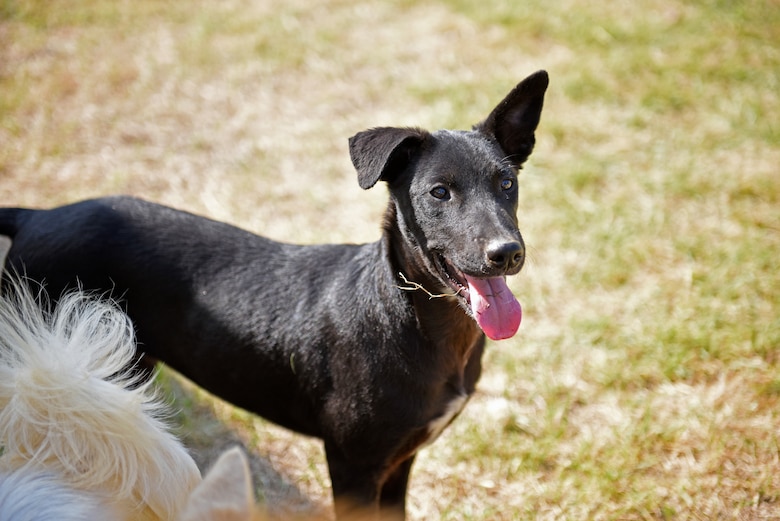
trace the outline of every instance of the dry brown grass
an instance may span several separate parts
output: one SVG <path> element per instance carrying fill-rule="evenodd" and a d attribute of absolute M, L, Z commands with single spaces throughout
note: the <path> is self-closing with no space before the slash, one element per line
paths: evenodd
<path fill-rule="evenodd" d="M 184 2 L 99 0 L 58 3 L 7 0 L 0 5 L 0 205 L 50 206 L 96 195 L 124 192 L 198 212 L 280 239 L 303 243 L 376 240 L 385 198 L 384 188 L 360 191 L 346 151 L 346 137 L 376 124 L 463 128 L 477 121 L 521 78 L 540 67 L 550 70 L 552 81 L 535 152 L 522 177 L 521 226 L 532 255 L 525 271 L 512 283 L 527 313 L 517 339 L 490 345 L 479 393 L 456 423 L 417 460 L 410 493 L 411 518 L 420 519 L 780 519 L 780 321 L 778 317 L 780 238 L 780 134 L 775 115 L 780 113 L 780 10 L 775 0 L 730 3 L 645 0 L 638 2 L 468 2 L 464 1 L 361 3 L 350 0 Z M 180 431 L 208 464 L 210 452 L 236 439 L 252 450 L 259 493 L 269 502 L 307 509 L 328 504 L 328 481 L 319 443 L 290 434 L 167 378 L 162 380 L 182 407 Z"/>

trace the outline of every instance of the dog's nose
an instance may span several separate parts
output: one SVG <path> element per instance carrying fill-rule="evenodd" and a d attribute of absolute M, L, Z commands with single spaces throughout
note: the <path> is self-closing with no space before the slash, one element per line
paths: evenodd
<path fill-rule="evenodd" d="M 523 244 L 517 241 L 512 241 L 508 242 L 500 242 L 491 244 L 488 248 L 486 254 L 489 265 L 496 270 L 510 271 L 518 269 L 524 264 L 525 250 Z"/>

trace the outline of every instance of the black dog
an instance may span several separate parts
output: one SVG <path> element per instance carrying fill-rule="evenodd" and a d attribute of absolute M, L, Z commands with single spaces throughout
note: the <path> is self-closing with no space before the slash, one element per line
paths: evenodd
<path fill-rule="evenodd" d="M 135 324 L 145 357 L 162 360 L 216 395 L 281 425 L 323 439 L 339 516 L 351 506 L 380 506 L 383 516 L 403 517 L 408 477 L 417 449 L 433 440 L 464 406 L 480 375 L 485 333 L 496 340 L 514 335 L 520 322 L 521 309 L 504 280 L 521 269 L 526 251 L 517 225 L 517 171 L 532 150 L 549 76 L 542 70 L 523 80 L 473 131 L 427 131 L 410 128 L 376 128 L 358 133 L 348 141 L 361 188 L 368 189 L 380 180 L 389 183 L 390 200 L 380 241 L 363 245 L 294 245 L 275 242 L 209 219 L 128 197 L 99 198 L 48 210 L 0 209 L 0 234 L 12 237 L 8 266 L 34 280 L 44 281 L 52 296 L 75 284 L 120 296 Z"/>

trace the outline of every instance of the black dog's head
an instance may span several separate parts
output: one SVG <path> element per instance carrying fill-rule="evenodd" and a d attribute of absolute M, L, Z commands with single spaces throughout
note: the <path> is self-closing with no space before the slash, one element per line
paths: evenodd
<path fill-rule="evenodd" d="M 520 307 L 506 286 L 505 277 L 519 272 L 525 260 L 525 250 L 516 215 L 518 202 L 517 171 L 533 149 L 548 79 L 547 72 L 539 71 L 522 81 L 498 105 L 483 122 L 470 131 L 441 130 L 432 133 L 414 128 L 377 128 L 358 133 L 349 140 L 351 158 L 357 170 L 360 186 L 366 190 L 380 180 L 388 182 L 397 226 L 413 256 L 442 288 L 457 295 L 488 336 L 495 339 L 512 337 L 520 322 Z"/>

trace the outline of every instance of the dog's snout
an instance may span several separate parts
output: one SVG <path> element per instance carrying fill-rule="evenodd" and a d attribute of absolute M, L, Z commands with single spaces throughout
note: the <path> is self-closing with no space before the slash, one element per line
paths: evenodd
<path fill-rule="evenodd" d="M 523 265 L 525 256 L 525 249 L 522 243 L 517 241 L 504 242 L 494 243 L 489 246 L 486 252 L 487 261 L 492 268 L 505 271 L 510 271 L 518 269 Z"/>

